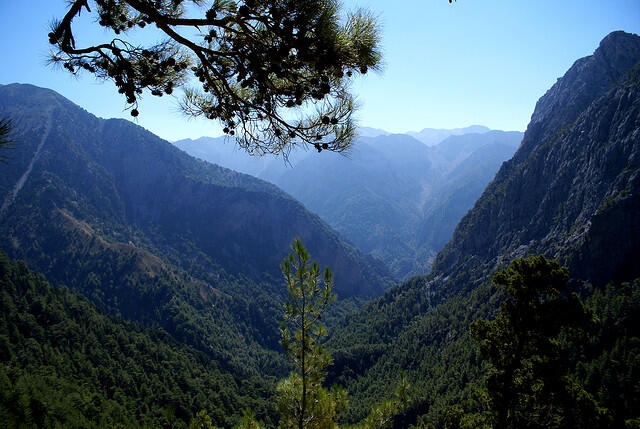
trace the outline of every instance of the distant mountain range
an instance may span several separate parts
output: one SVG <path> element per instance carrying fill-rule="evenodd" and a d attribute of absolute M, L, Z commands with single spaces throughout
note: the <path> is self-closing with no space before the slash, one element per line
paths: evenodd
<path fill-rule="evenodd" d="M 410 131 L 405 133 L 415 138 L 428 146 L 433 146 L 438 144 L 451 136 L 456 136 L 468 134 L 482 134 L 490 131 L 490 129 L 481 125 L 473 125 L 468 127 L 452 129 L 443 129 L 425 128 L 418 132 Z"/>
<path fill-rule="evenodd" d="M 361 137 L 375 137 L 383 135 L 388 135 L 393 133 L 391 133 L 381 129 L 366 127 L 362 126 L 358 128 L 358 135 Z"/>
<path fill-rule="evenodd" d="M 366 129 L 350 152 L 345 155 L 299 151 L 293 152 L 288 165 L 281 159 L 252 157 L 235 147 L 232 139 L 204 137 L 196 140 L 181 140 L 173 144 L 198 158 L 270 181 L 296 198 L 363 251 L 387 263 L 396 277 L 403 278 L 428 272 L 432 258 L 449 239 L 457 222 L 470 208 L 503 162 L 510 158 L 520 143 L 522 132 L 489 131 L 486 127 L 474 126 L 462 129 L 446 130 L 424 129 L 421 135 L 445 139 L 436 145 L 429 147 L 408 134 L 390 134 L 380 130 Z"/>

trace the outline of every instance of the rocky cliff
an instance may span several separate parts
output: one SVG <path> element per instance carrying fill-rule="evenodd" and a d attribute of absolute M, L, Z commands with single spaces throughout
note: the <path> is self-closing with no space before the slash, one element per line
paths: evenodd
<path fill-rule="evenodd" d="M 450 277 L 465 271 L 477 271 L 485 274 L 519 256 L 540 253 L 568 264 L 574 277 L 598 281 L 617 280 L 640 274 L 640 266 L 633 260 L 639 249 L 640 208 L 640 84 L 637 64 L 640 59 L 640 37 L 622 32 L 615 32 L 606 37 L 592 56 L 578 60 L 538 102 L 520 147 L 512 159 L 505 163 L 472 209 L 460 222 L 450 242 L 437 257 L 432 274 L 434 278 Z"/>

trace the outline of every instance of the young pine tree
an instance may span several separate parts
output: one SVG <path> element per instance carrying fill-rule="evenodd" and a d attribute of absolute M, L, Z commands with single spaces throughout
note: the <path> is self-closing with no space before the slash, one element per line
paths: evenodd
<path fill-rule="evenodd" d="M 321 322 L 322 316 L 335 297 L 332 291 L 332 272 L 326 267 L 321 279 L 319 265 L 314 261 L 310 263 L 310 256 L 298 238 L 292 245 L 292 253 L 284 261 L 281 266 L 288 288 L 289 296 L 285 303 L 285 320 L 282 324 L 282 343 L 285 353 L 292 359 L 295 369 L 278 387 L 279 398 L 278 409 L 281 414 L 280 428 L 332 428 L 337 427 L 335 422 L 338 415 L 346 406 L 346 393 L 337 387 L 327 391 L 322 385 L 325 375 L 325 369 L 331 362 L 331 357 L 319 343 L 319 339 L 327 333 Z"/>

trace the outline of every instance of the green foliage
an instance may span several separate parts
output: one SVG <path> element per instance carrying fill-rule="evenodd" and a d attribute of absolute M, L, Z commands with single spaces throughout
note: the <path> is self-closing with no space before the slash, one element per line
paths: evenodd
<path fill-rule="evenodd" d="M 238 424 L 233 428 L 238 429 L 263 429 L 263 424 L 257 421 L 255 414 L 251 410 L 247 408 L 243 412 L 242 418 Z"/>
<path fill-rule="evenodd" d="M 494 274 L 494 283 L 502 287 L 506 296 L 498 316 L 494 321 L 478 320 L 471 325 L 474 335 L 482 341 L 481 351 L 491 364 L 491 370 L 487 381 L 490 403 L 495 419 L 494 427 L 498 429 L 509 428 L 526 428 L 585 427 L 593 418 L 596 412 L 586 398 L 578 398 L 581 390 L 568 379 L 569 361 L 561 336 L 588 328 L 592 322 L 592 315 L 584 306 L 576 294 L 563 295 L 567 288 L 568 271 L 555 261 L 549 261 L 540 255 L 527 258 L 514 260 L 507 269 Z"/>
<path fill-rule="evenodd" d="M 390 387 L 398 383 L 397 374 L 402 370 L 410 383 L 408 408 L 393 418 L 398 427 L 424 427 L 431 424 L 440 429 L 448 425 L 470 428 L 492 427 L 491 398 L 486 389 L 486 379 L 490 372 L 489 363 L 480 352 L 480 345 L 469 329 L 473 321 L 480 319 L 495 320 L 501 303 L 506 299 L 504 288 L 485 283 L 464 294 L 460 293 L 438 301 L 438 296 L 429 292 L 429 278 L 417 278 L 387 292 L 385 296 L 370 303 L 344 320 L 341 328 L 335 328 L 327 344 L 335 361 L 328 371 L 328 381 L 342 384 L 349 392 L 349 406 L 343 420 L 351 423 L 364 420 L 372 404 L 379 404 L 392 399 Z M 534 368 L 541 369 L 540 376 L 560 372 L 556 385 L 566 386 L 566 397 L 558 397 L 556 406 L 568 410 L 563 424 L 579 426 L 575 412 L 580 412 L 584 427 L 618 428 L 638 417 L 640 376 L 637 358 L 640 354 L 640 281 L 610 286 L 604 289 L 591 287 L 579 289 L 587 309 L 586 316 L 576 297 L 562 289 L 567 271 L 555 265 L 517 276 L 501 275 L 515 289 L 518 283 L 527 279 L 548 277 L 555 280 L 539 287 L 549 295 L 530 304 L 542 313 L 538 315 L 526 312 L 542 330 L 554 335 L 548 338 L 529 333 L 530 344 L 537 341 L 541 348 L 536 356 L 524 361 L 527 367 L 519 372 L 524 381 Z M 587 337 L 579 327 L 557 329 L 562 320 L 590 327 Z M 556 306 L 564 310 L 556 320 L 541 320 L 556 315 L 551 309 Z M 550 364 L 554 361 L 558 368 L 544 368 L 545 359 Z M 553 386 L 533 385 L 548 392 Z M 505 347 L 517 341 L 505 338 Z M 536 399 L 544 400 L 536 390 Z M 571 320 L 571 311 L 578 315 Z M 529 289 L 528 297 L 536 295 Z"/>
<path fill-rule="evenodd" d="M 442 429 L 492 429 L 493 427 L 490 421 L 490 417 L 485 414 L 477 413 L 467 413 L 458 405 L 444 407 L 441 413 L 440 422 Z"/>
<path fill-rule="evenodd" d="M 415 278 L 402 286 L 390 290 L 384 297 L 369 304 L 343 322 L 343 328 L 336 329 L 326 345 L 334 357 L 334 363 L 329 369 L 329 380 L 344 386 L 350 393 L 349 407 L 344 418 L 346 422 L 355 423 L 366 418 L 372 405 L 394 399 L 394 387 L 399 385 L 402 371 L 407 382 L 408 406 L 394 418 L 395 427 L 405 427 L 439 423 L 443 408 L 449 405 L 459 405 L 468 413 L 482 413 L 485 400 L 480 390 L 485 371 L 476 341 L 468 331 L 469 323 L 479 317 L 488 317 L 498 304 L 493 290 L 484 285 L 477 288 L 468 296 L 456 296 L 430 308 L 430 296 L 424 292 L 424 278 Z"/>
<path fill-rule="evenodd" d="M 12 127 L 11 120 L 2 118 L 4 119 L 0 119 L 0 150 L 3 150 L 11 148 L 12 139 L 11 139 L 10 135 Z M 0 161 L 5 161 L 7 156 L 0 152 Z"/>
<path fill-rule="evenodd" d="M 206 410 L 200 410 L 196 415 L 189 424 L 189 429 L 214 429 L 210 416 L 207 414 Z"/>
<path fill-rule="evenodd" d="M 282 325 L 282 343 L 285 353 L 293 362 L 295 371 L 278 385 L 278 409 L 281 413 L 280 428 L 335 428 L 337 418 L 346 405 L 346 391 L 336 387 L 329 391 L 322 386 L 325 376 L 325 369 L 332 359 L 319 342 L 320 338 L 326 334 L 325 329 L 321 323 L 322 316 L 336 297 L 332 292 L 332 274 L 327 266 L 320 281 L 320 266 L 314 261 L 310 263 L 310 256 L 298 238 L 291 245 L 292 252 L 284 261 L 281 266 L 286 282 L 289 294 L 285 304 L 285 321 Z"/>
<path fill-rule="evenodd" d="M 319 383 L 306 383 L 308 388 L 304 389 L 302 377 L 295 372 L 278 384 L 278 409 L 280 416 L 279 428 L 312 428 L 322 429 L 337 428 L 337 420 L 347 405 L 347 392 L 343 389 L 334 385 L 331 389 L 326 389 Z"/>
<path fill-rule="evenodd" d="M 275 413 L 262 392 L 248 388 L 251 383 L 231 375 L 201 353 L 177 342 L 162 330 L 142 330 L 139 326 L 103 315 L 85 299 L 63 286 L 53 288 L 39 275 L 32 273 L 23 262 L 12 264 L 4 253 L 0 253 L 0 427 L 13 428 L 24 424 L 42 427 L 141 427 L 158 426 L 171 421 L 174 427 L 185 427 L 198 410 L 206 409 L 215 424 L 228 427 L 240 419 L 239 410 L 249 406 L 260 411 L 262 419 L 272 420 Z"/>
<path fill-rule="evenodd" d="M 292 252 L 286 260 L 282 263 L 281 268 L 286 280 L 288 292 L 288 297 L 285 303 L 285 321 L 282 325 L 282 345 L 286 354 L 293 362 L 302 378 L 316 384 L 324 375 L 324 370 L 331 360 L 328 354 L 317 341 L 327 333 L 321 322 L 322 316 L 330 304 L 335 300 L 335 296 L 332 292 L 332 274 L 328 267 L 325 268 L 322 283 L 320 279 L 320 266 L 315 262 L 309 263 L 310 256 L 299 239 L 296 239 L 292 245 Z M 296 327 L 293 338 L 289 329 L 291 325 Z"/>
<path fill-rule="evenodd" d="M 349 426 L 350 429 L 384 429 L 393 427 L 404 426 L 402 419 L 402 414 L 410 407 L 409 386 L 407 380 L 401 370 L 401 377 L 397 387 L 393 398 L 385 400 L 373 407 L 367 417 L 362 421 L 355 425 Z"/>
<path fill-rule="evenodd" d="M 620 284 L 609 284 L 604 288 L 593 289 L 584 303 L 595 313 L 598 321 L 585 346 L 575 350 L 571 374 L 574 381 L 585 388 L 596 403 L 600 414 L 599 419 L 591 423 L 591 427 L 608 428 L 636 427 L 640 418 L 640 278 L 630 282 L 624 282 Z"/>
<path fill-rule="evenodd" d="M 339 3 L 333 0 L 216 0 L 204 2 L 200 0 L 178 0 L 152 3 L 136 0 L 95 0 L 92 11 L 86 0 L 71 1 L 64 19 L 53 23 L 48 41 L 56 47 L 50 59 L 75 74 L 84 70 L 100 78 L 112 80 L 124 95 L 134 117 L 138 115 L 138 101 L 145 89 L 155 96 L 172 93 L 175 88 L 188 84 L 190 72 L 201 82 L 201 89 L 186 89 L 183 105 L 185 113 L 221 121 L 227 134 L 233 135 L 238 131 L 238 144 L 251 153 L 288 153 L 294 144 L 306 144 L 322 150 L 342 151 L 350 145 L 356 128 L 351 117 L 355 102 L 348 90 L 352 74 L 378 68 L 381 57 L 379 46 L 379 28 L 371 13 L 361 10 L 346 15 L 341 12 Z M 95 16 L 97 24 L 113 31 L 118 36 L 92 46 L 76 47 L 71 23 L 84 9 Z M 148 45 L 138 34 L 151 23 L 167 38 L 164 42 Z"/>

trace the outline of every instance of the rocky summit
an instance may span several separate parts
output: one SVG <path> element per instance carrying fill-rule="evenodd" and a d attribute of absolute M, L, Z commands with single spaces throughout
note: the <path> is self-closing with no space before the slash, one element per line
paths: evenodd
<path fill-rule="evenodd" d="M 638 276 L 640 268 L 634 260 L 640 246 L 640 192 L 640 68 L 640 36 L 616 31 L 606 37 L 592 56 L 578 60 L 538 102 L 520 147 L 512 159 L 505 163 L 472 209 L 459 223 L 452 239 L 438 256 L 432 273 L 433 277 L 445 278 L 465 271 L 476 270 L 485 274 L 505 265 L 514 258 L 532 254 L 542 254 L 559 260 L 568 265 L 575 278 L 587 279 L 600 282 Z"/>

